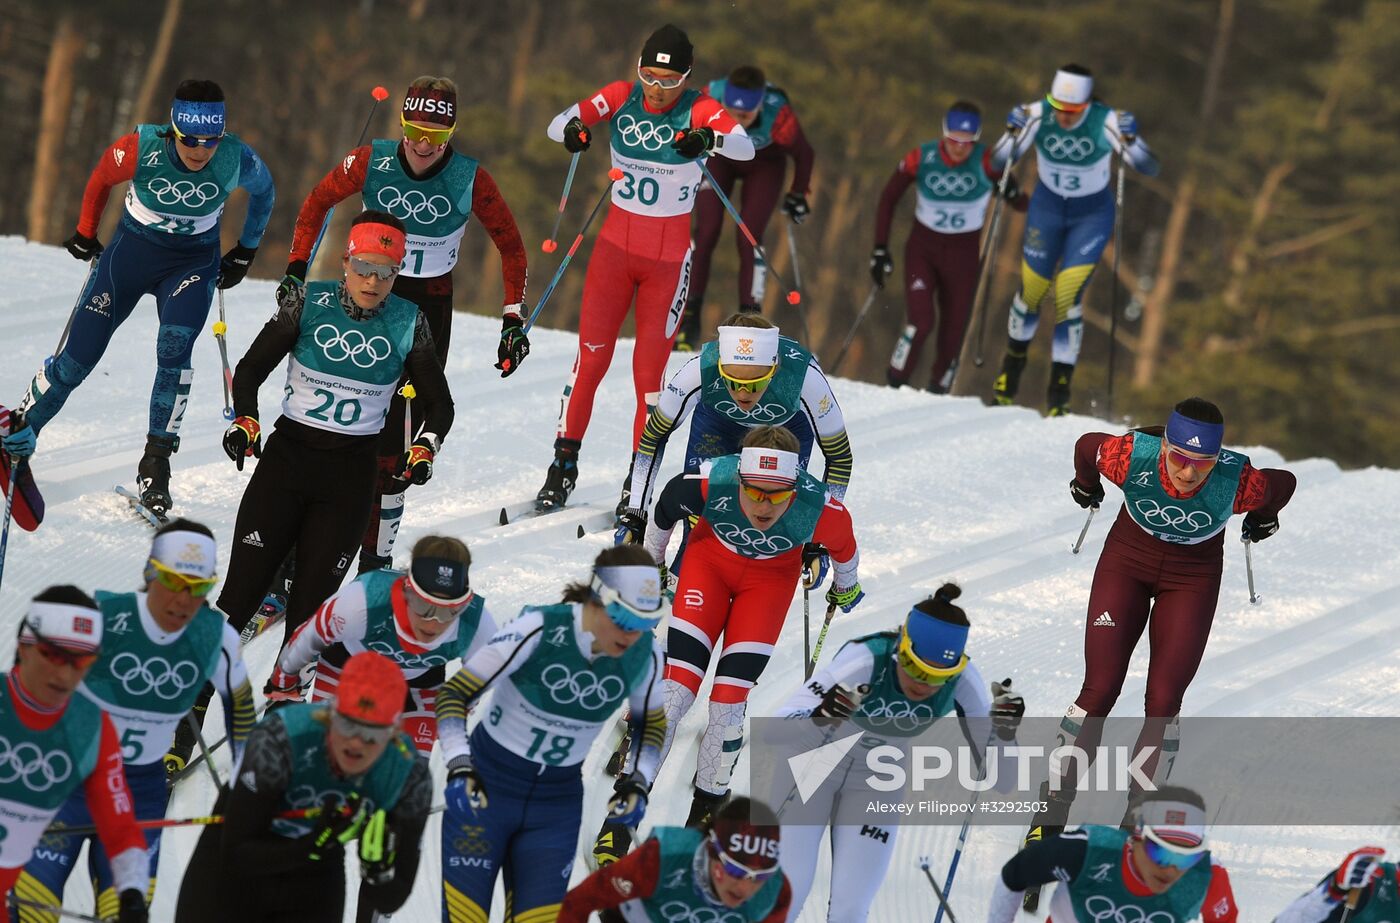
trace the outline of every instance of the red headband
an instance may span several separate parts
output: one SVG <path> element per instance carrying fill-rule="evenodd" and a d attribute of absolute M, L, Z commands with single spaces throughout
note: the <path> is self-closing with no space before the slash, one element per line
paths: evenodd
<path fill-rule="evenodd" d="M 389 257 L 396 263 L 402 263 L 405 255 L 406 245 L 405 236 L 403 232 L 389 225 L 372 222 L 365 222 L 351 227 L 346 250 L 347 256 L 362 255 L 369 253 L 378 253 Z"/>
<path fill-rule="evenodd" d="M 407 121 L 439 124 L 448 127 L 456 126 L 456 95 L 451 91 L 421 87 L 410 87 L 405 97 L 402 110 L 402 118 Z"/>

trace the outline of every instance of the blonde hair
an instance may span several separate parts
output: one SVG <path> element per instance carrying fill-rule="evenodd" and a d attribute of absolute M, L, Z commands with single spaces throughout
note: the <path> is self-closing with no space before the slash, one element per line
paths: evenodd
<path fill-rule="evenodd" d="M 782 426 L 770 425 L 763 425 L 751 429 L 742 440 L 741 446 L 745 448 L 749 447 L 775 449 L 796 454 L 800 452 L 800 444 L 796 436 L 789 430 Z"/>
<path fill-rule="evenodd" d="M 749 312 L 738 312 L 729 316 L 721 325 L 763 329 L 770 329 L 777 326 L 760 314 Z"/>
<path fill-rule="evenodd" d="M 455 96 L 458 92 L 457 86 L 453 80 L 447 77 L 425 75 L 417 78 L 410 83 L 409 88 L 414 89 L 422 88 L 448 91 Z"/>
<path fill-rule="evenodd" d="M 420 538 L 415 544 L 411 553 L 412 558 L 429 557 L 455 561 L 469 567 L 471 563 L 471 556 L 466 544 L 457 538 L 447 536 L 430 535 Z"/>

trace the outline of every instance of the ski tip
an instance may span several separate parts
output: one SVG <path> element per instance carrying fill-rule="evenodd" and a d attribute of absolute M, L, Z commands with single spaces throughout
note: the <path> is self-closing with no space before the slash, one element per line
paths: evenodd
<path fill-rule="evenodd" d="M 504 526 L 509 524 L 509 517 L 506 508 L 502 507 L 500 511 L 499 518 L 499 525 Z"/>
<path fill-rule="evenodd" d="M 584 526 L 580 524 L 577 528 L 577 538 L 583 538 L 587 534 Z"/>

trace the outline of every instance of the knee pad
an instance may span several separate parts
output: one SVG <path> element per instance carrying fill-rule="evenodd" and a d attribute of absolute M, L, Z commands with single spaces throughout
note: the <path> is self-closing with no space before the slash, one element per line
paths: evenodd
<path fill-rule="evenodd" d="M 70 388 L 77 387 L 92 371 L 91 367 L 81 364 L 65 353 L 50 361 L 46 360 L 44 368 L 35 377 L 36 384 L 47 375 L 49 379 L 43 383 L 44 391 L 48 389 L 50 383 Z"/>
<path fill-rule="evenodd" d="M 1052 361 L 1070 365 L 1076 364 L 1081 351 L 1083 338 L 1083 304 L 1075 303 L 1065 313 L 1065 317 L 1056 321 L 1052 349 Z"/>
<path fill-rule="evenodd" d="M 1039 317 L 1038 309 L 1033 310 L 1028 304 L 1022 294 L 1018 292 L 1013 298 L 1011 309 L 1008 316 L 1008 336 L 1013 340 L 1023 343 L 1033 340 L 1038 327 Z"/>

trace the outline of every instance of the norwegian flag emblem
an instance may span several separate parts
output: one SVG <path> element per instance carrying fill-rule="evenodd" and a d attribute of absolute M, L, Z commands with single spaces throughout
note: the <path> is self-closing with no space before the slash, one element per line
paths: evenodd
<path fill-rule="evenodd" d="M 761 456 L 759 460 L 759 466 L 760 470 L 778 470 L 778 460 L 776 456 Z"/>
<path fill-rule="evenodd" d="M 1169 810 L 1165 812 L 1166 824 L 1185 824 L 1187 819 L 1184 811 Z"/>

